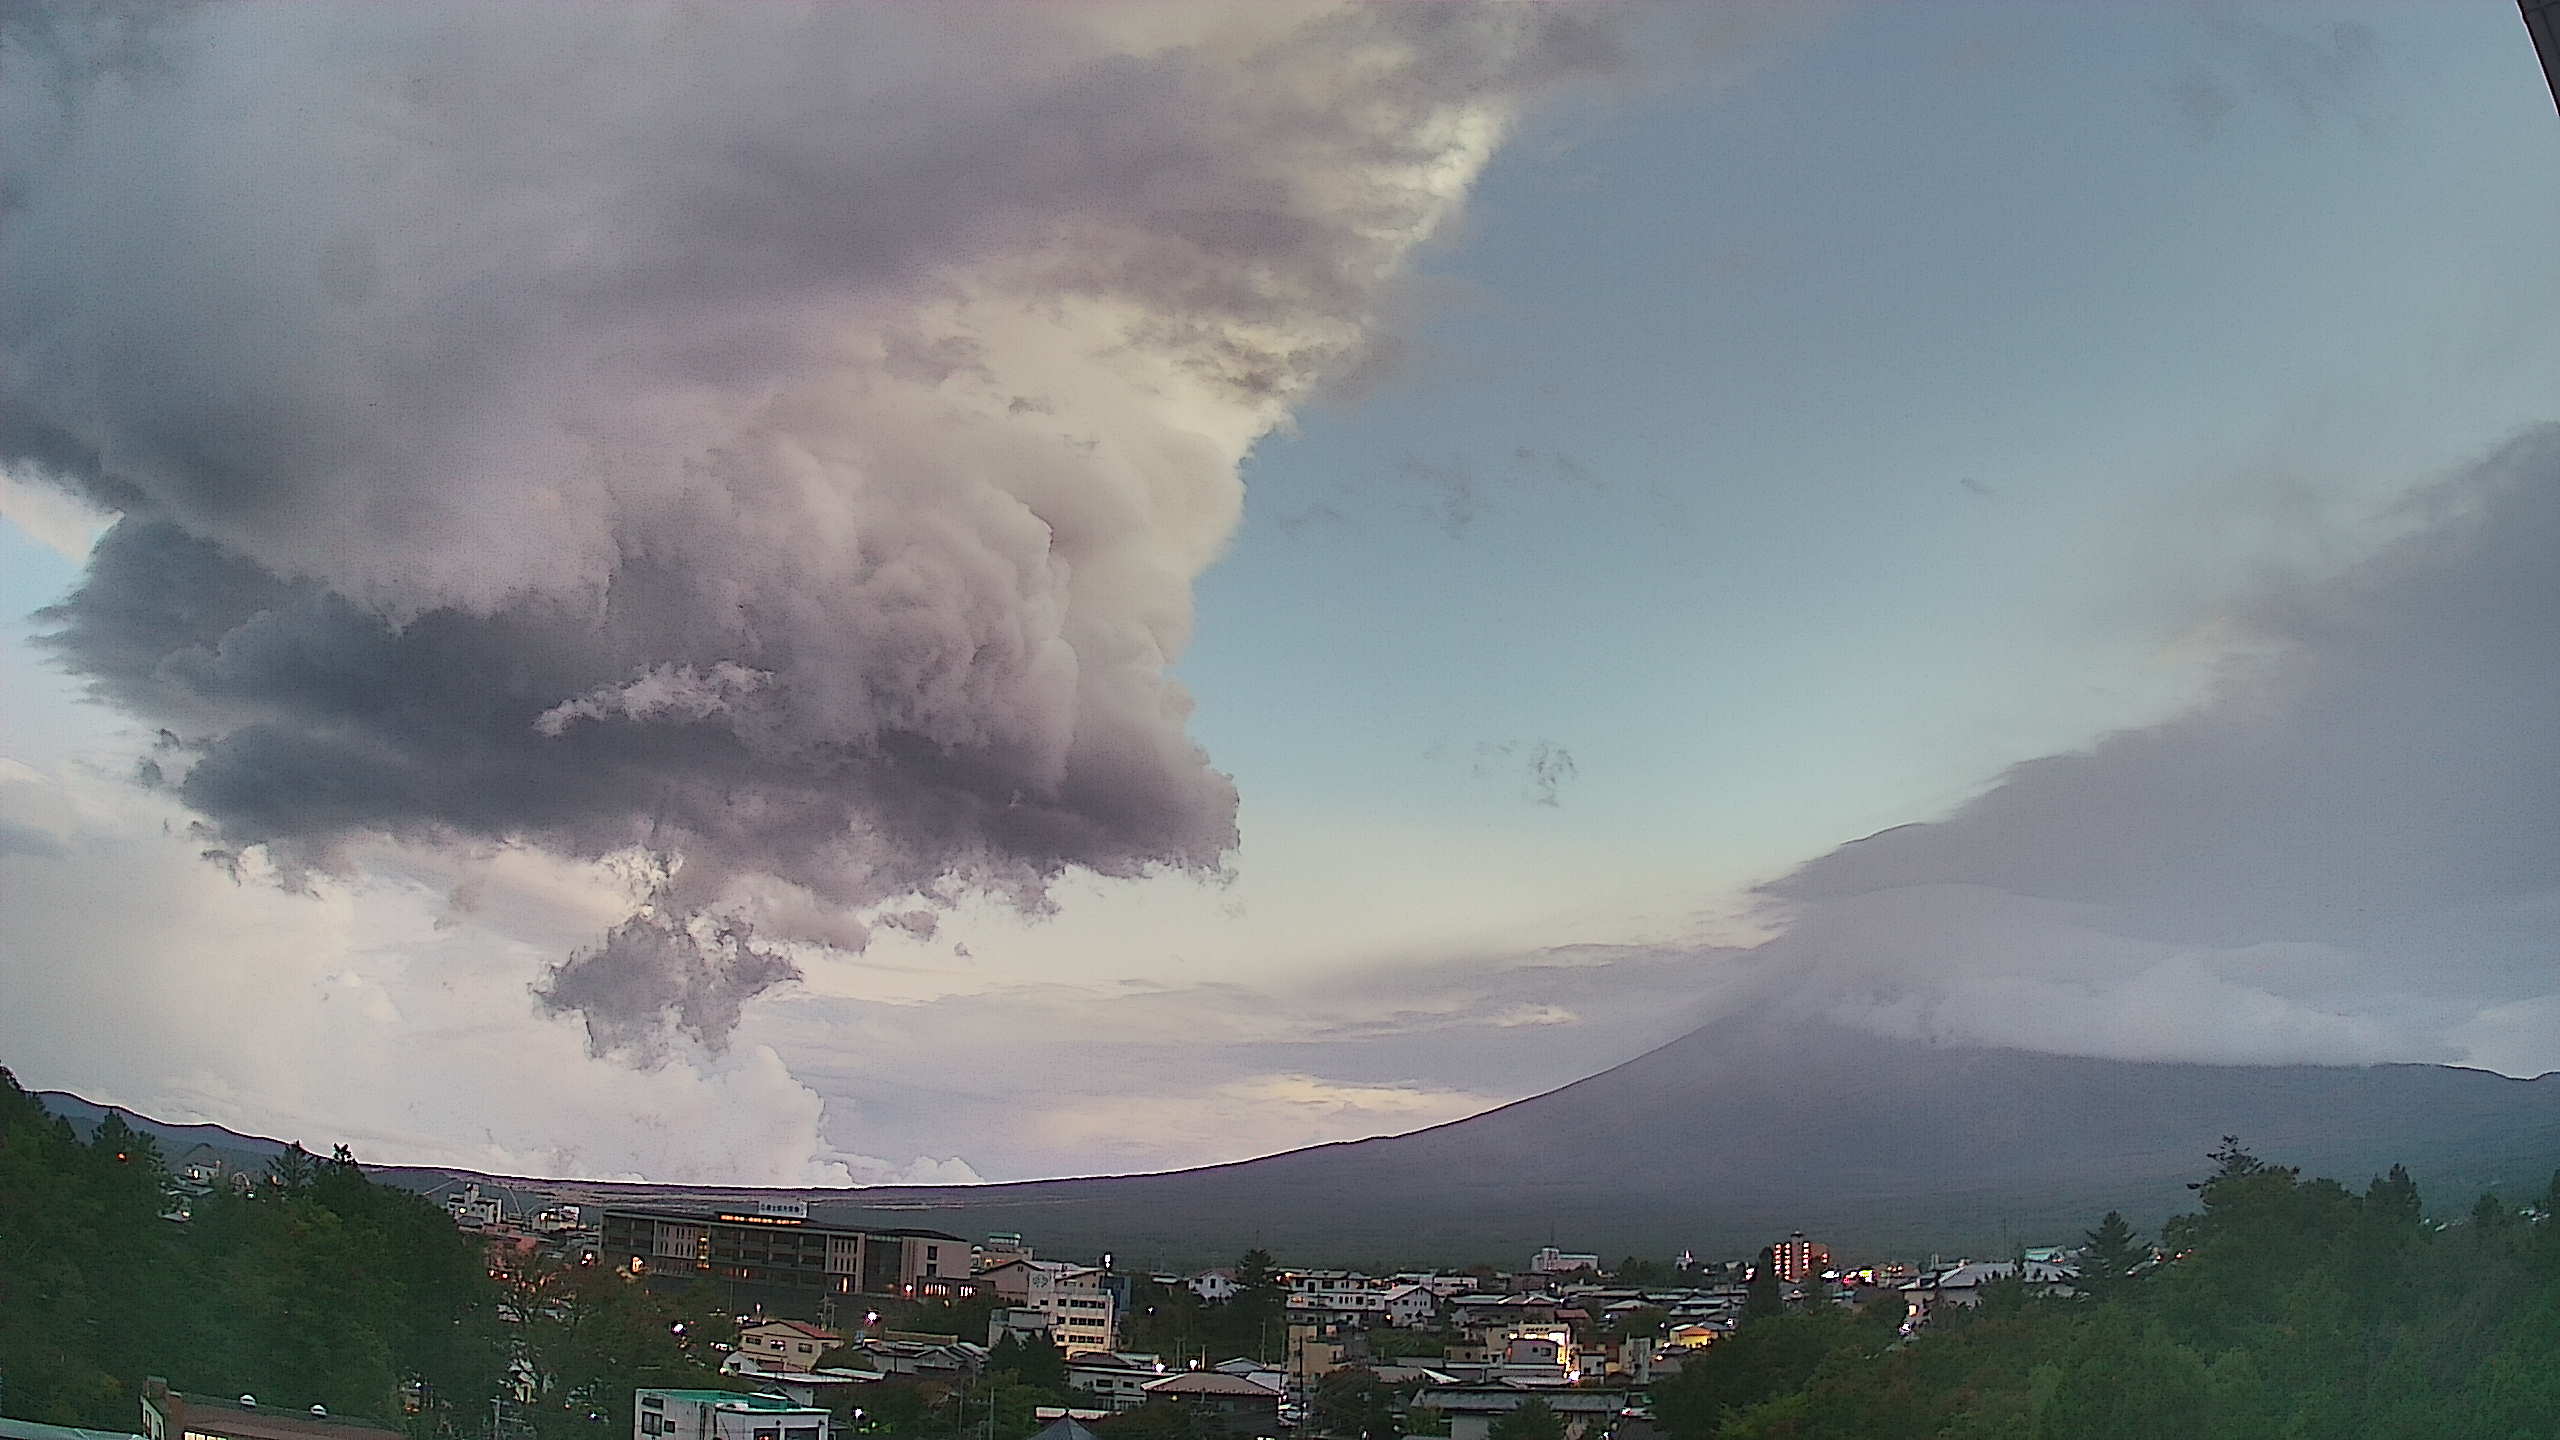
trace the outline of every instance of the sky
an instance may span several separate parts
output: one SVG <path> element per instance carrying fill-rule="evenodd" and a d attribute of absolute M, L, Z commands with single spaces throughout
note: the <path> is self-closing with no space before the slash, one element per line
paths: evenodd
<path fill-rule="evenodd" d="M 1163 1168 L 1434 1124 L 1592 1074 L 1724 1013 L 1820 1013 L 1891 1033 L 2136 1058 L 2560 1067 L 2560 787 L 2546 763 L 2560 729 L 2560 384 L 2560 120 L 2511 6 L 1146 7 L 499 10 L 235 6 L 135 22 L 108 8 L 34 8 L 0 34 L 0 717 L 0 1058 L 28 1085 L 398 1161 L 677 1181 L 932 1182 Z"/>

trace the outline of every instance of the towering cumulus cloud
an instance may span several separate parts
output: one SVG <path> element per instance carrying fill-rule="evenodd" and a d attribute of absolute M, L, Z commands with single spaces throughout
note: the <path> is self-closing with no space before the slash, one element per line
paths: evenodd
<path fill-rule="evenodd" d="M 1264 5 L 1135 7 L 219 6 L 173 13 L 12 8 L 0 56 L 0 464 L 69 487 L 120 515 L 56 622 L 60 653 L 114 703 L 175 737 L 157 767 L 230 847 L 265 846 L 285 865 L 336 865 L 361 837 L 667 856 L 650 908 L 553 976 L 547 993 L 614 1047 L 669 1023 L 716 1041 L 745 995 L 792 972 L 751 930 L 842 944 L 973 890 L 1036 906 L 1061 871 L 1215 870 L 1236 840 L 1236 792 L 1186 734 L 1187 698 L 1166 672 L 1190 631 L 1190 587 L 1237 522 L 1242 458 L 1323 375 L 1357 357 L 1399 263 L 1452 212 L 1524 93 L 1599 56 L 1581 21 L 1541 9 Z"/>

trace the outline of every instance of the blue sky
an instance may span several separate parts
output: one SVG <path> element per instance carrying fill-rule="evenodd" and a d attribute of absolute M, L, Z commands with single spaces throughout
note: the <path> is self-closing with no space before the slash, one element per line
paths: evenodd
<path fill-rule="evenodd" d="M 582 1055 L 572 1021 L 521 999 L 544 959 L 612 920 L 583 861 L 382 851 L 304 897 L 173 867 L 169 905 L 205 933 L 306 932 L 304 960 L 236 971 L 268 1014 L 362 1003 L 389 1034 L 493 1018 L 486 1083 L 443 1090 L 394 1073 L 286 1075 L 240 1062 L 178 1012 L 150 1044 L 111 1054 L 63 1025 L 156 970 L 154 931 L 67 917 L 68 861 L 0 856 L 7 922 L 31 950 L 139 947 L 132 964 L 0 978 L 0 1050 L 30 1081 L 241 1124 L 364 1136 L 377 1151 L 621 1173 L 990 1177 L 1196 1161 L 1434 1121 L 1570 1079 L 1668 1037 L 1720 992 L 1716 956 L 1775 925 L 1750 890 L 1859 835 L 1947 815 L 2015 765 L 2185 712 L 2257 639 L 2245 621 L 2269 591 L 2344 574 L 2420 522 L 2402 502 L 2551 414 L 2560 314 L 2560 122 L 2510 6 L 1851 6 L 1787 9 L 1705 33 L 1693 11 L 1632 21 L 1641 63 L 1540 96 L 1382 299 L 1376 355 L 1298 401 L 1245 456 L 1243 520 L 1195 586 L 1193 641 L 1175 671 L 1198 705 L 1188 729 L 1241 794 L 1230 880 L 1064 878 L 1045 919 L 965 896 L 931 939 L 882 931 L 862 953 L 803 952 L 803 983 L 752 1001 L 733 1044 L 635 1069 Z M 77 543 L 38 517 L 21 476 L 0 532 L 1 752 L 51 788 L 8 802 L 77 853 L 125 857 L 185 827 L 167 798 L 110 793 L 146 729 L 37 675 L 24 616 L 74 583 Z M 747 1105 L 775 1119 L 753 1142 L 697 1142 L 680 1119 Z M 2430 1041 L 2356 1032 L 2354 1057 L 2463 1058 Z M 1075 1078 L 991 1054 L 1053 1052 Z"/>

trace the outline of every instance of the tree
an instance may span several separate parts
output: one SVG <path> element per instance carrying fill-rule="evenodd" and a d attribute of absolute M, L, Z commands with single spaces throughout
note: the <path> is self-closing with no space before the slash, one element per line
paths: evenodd
<path fill-rule="evenodd" d="M 1396 1440 L 1403 1434 L 1403 1416 L 1394 1391 L 1366 1366 L 1350 1366 L 1334 1370 L 1318 1381 L 1312 1399 L 1312 1414 L 1318 1433 L 1344 1440 Z"/>
<path fill-rule="evenodd" d="M 1776 1317 L 1785 1313 L 1783 1286 L 1778 1274 L 1774 1247 L 1765 1247 L 1747 1279 L 1743 1313 L 1744 1319 L 1760 1319 Z"/>
<path fill-rule="evenodd" d="M 1064 1352 L 1045 1336 L 1019 1337 L 1009 1332 L 1001 1338 L 988 1357 L 987 1368 L 990 1372 L 1010 1374 L 1020 1384 L 1047 1391 L 1062 1390 L 1066 1384 L 1066 1364 Z"/>
<path fill-rule="evenodd" d="M 1533 1397 L 1491 1422 L 1488 1428 L 1488 1440 L 1565 1440 L 1566 1428 L 1563 1419 L 1544 1399 Z"/>
<path fill-rule="evenodd" d="M 1256 1359 L 1271 1360 L 1285 1344 L 1286 1291 L 1270 1252 L 1257 1247 L 1244 1253 L 1236 1266 L 1234 1298 L 1224 1307 L 1228 1343 L 1232 1348 L 1250 1351 Z"/>
<path fill-rule="evenodd" d="M 2078 1267 L 2077 1290 L 2084 1295 L 2100 1300 L 2112 1298 L 2124 1290 L 2135 1267 L 2148 1258 L 2147 1249 L 2139 1244 L 2137 1235 L 2119 1211 L 2109 1210 L 2094 1230 L 2086 1232 Z"/>
<path fill-rule="evenodd" d="M 1171 1397 L 1157 1397 L 1138 1408 L 1099 1421 L 1095 1429 L 1107 1440 L 1216 1440 L 1223 1433 L 1216 1423 L 1191 1405 Z"/>
<path fill-rule="evenodd" d="M 2514 1218 L 2513 1211 L 2493 1192 L 2484 1192 L 2475 1203 L 2470 1215 L 2471 1224 L 2483 1236 L 2495 1233 L 2505 1228 Z"/>
<path fill-rule="evenodd" d="M 2206 1433 L 2209 1390 L 2208 1370 L 2195 1353 L 2153 1331 L 2137 1330 L 2130 1318 L 2113 1309 L 2101 1311 L 2038 1413 L 2038 1433 L 2048 1440 L 2191 1440 Z"/>
<path fill-rule="evenodd" d="M 2363 1199 L 2367 1213 L 2386 1223 L 2414 1226 L 2423 1218 L 2423 1207 L 2418 1187 L 2404 1165 L 2394 1164 L 2386 1176 L 2374 1177 Z"/>
<path fill-rule="evenodd" d="M 267 1177 L 271 1191 L 287 1197 L 299 1196 L 307 1190 L 316 1176 L 319 1161 L 295 1141 L 269 1161 Z"/>

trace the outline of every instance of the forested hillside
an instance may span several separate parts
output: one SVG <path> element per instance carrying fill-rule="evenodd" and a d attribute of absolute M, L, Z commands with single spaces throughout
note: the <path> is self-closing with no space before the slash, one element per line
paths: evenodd
<path fill-rule="evenodd" d="M 2091 1280 L 2077 1296 L 2032 1297 L 2017 1285 L 1986 1295 L 1979 1310 L 1950 1310 L 1904 1340 L 1899 1303 L 1762 1320 L 1745 1327 L 1653 1392 L 1672 1440 L 1903 1440 L 1903 1436 L 2004 1440 L 2523 1440 L 2560 1434 L 2560 1311 L 2560 1179 L 2526 1206 L 2483 1195 L 2456 1224 L 2429 1223 L 2416 1185 L 2398 1167 L 2359 1194 L 2225 1145 L 2192 1213 L 2171 1221 L 2160 1238 L 2166 1260 L 2133 1264 L 2121 1229 L 2092 1233 Z"/>
<path fill-rule="evenodd" d="M 165 1161 L 152 1140 L 110 1113 L 85 1143 L 0 1069 L 0 1380 L 6 1387 L 0 1414 L 129 1432 L 138 1424 L 136 1388 L 145 1375 L 163 1375 L 180 1391 L 252 1395 L 295 1410 L 319 1403 L 335 1414 L 379 1418 L 423 1434 L 477 1427 L 501 1389 L 521 1387 L 531 1400 L 513 1413 L 543 1436 L 626 1435 L 632 1385 L 710 1383 L 722 1320 L 592 1269 L 539 1269 L 493 1277 L 477 1242 L 419 1195 L 370 1182 L 343 1149 L 327 1160 L 289 1148 L 249 1195 L 222 1188 L 190 1200 L 187 1220 L 173 1220 Z"/>

